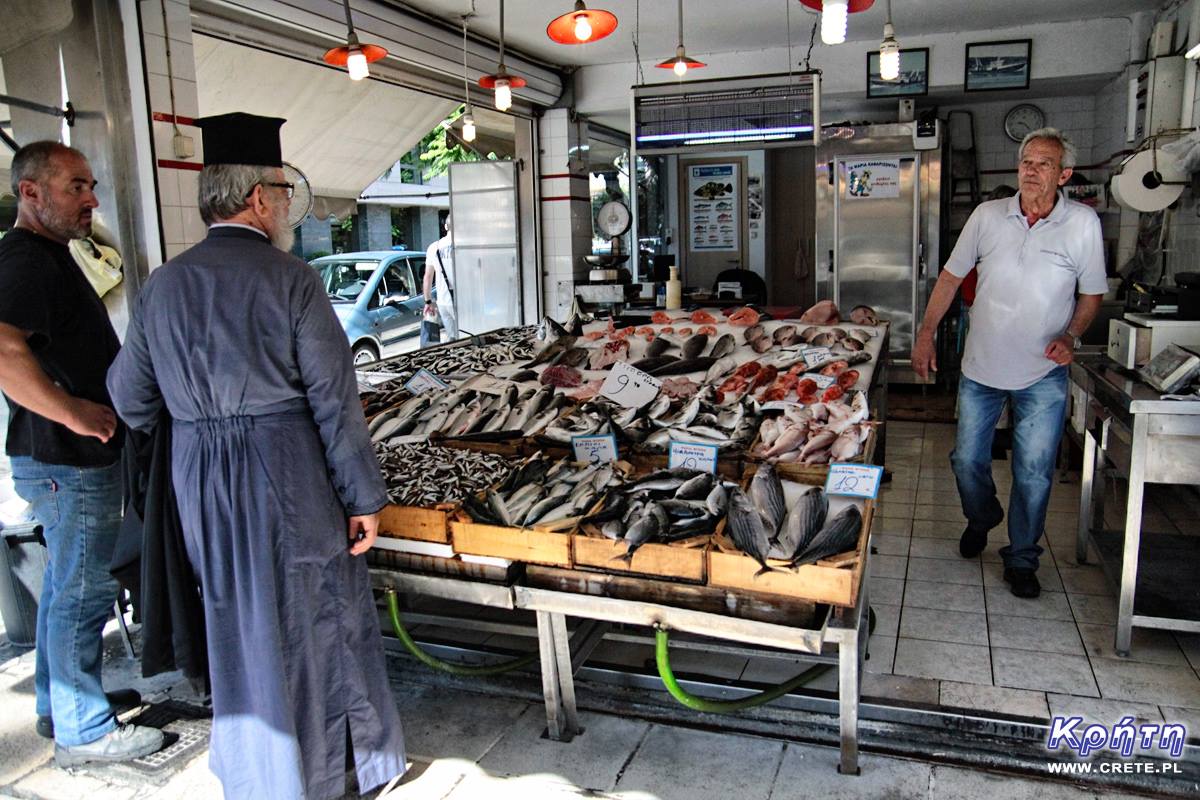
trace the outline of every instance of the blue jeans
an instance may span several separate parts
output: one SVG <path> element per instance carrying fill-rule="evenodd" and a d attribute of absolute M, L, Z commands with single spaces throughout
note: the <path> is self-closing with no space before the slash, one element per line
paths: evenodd
<path fill-rule="evenodd" d="M 951 460 L 965 517 L 970 528 L 976 531 L 988 531 L 1005 518 L 992 477 L 991 451 L 996 424 L 1006 401 L 1011 405 L 1013 430 L 1012 485 L 1008 518 L 1009 545 L 999 551 L 1006 567 L 1036 569 L 1042 548 L 1037 544 L 1043 533 L 1058 448 L 1066 418 L 1068 367 L 1057 367 L 1033 385 L 1019 390 L 996 389 L 962 377 L 959 385 L 956 441 Z"/>
<path fill-rule="evenodd" d="M 115 728 L 115 717 L 101 685 L 102 632 L 119 587 L 109 571 L 121 519 L 122 484 L 120 463 L 108 467 L 84 468 L 41 463 L 28 457 L 16 456 L 11 458 L 13 481 L 17 494 L 32 505 L 34 518 L 43 526 L 49 559 L 38 609 L 35 686 L 37 714 L 53 717 L 56 743 L 66 747 L 92 742 Z"/>

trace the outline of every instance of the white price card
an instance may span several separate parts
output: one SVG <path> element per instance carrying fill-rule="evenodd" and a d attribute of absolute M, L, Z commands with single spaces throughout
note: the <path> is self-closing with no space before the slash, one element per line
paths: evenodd
<path fill-rule="evenodd" d="M 717 473 L 718 455 L 718 447 L 714 445 L 697 444 L 672 441 L 670 444 L 668 465 L 669 469 L 681 468 Z"/>
<path fill-rule="evenodd" d="M 625 362 L 616 362 L 601 387 L 600 394 L 627 408 L 641 407 L 653 401 L 658 394 L 661 386 L 661 381 L 645 372 L 632 366 Z"/>
<path fill-rule="evenodd" d="M 733 298 L 738 299 L 742 299 L 742 285 L 739 281 L 725 282 L 718 282 L 717 289 L 718 295 L 726 293 L 731 293 Z"/>
<path fill-rule="evenodd" d="M 830 464 L 825 490 L 827 494 L 840 495 L 873 499 L 877 498 L 884 470 L 883 466 L 845 463 Z"/>
<path fill-rule="evenodd" d="M 618 454 L 616 438 L 612 433 L 607 435 L 575 436 L 571 440 L 575 460 L 578 462 L 592 464 L 610 463 L 618 460 Z"/>
<path fill-rule="evenodd" d="M 832 355 L 832 351 L 827 347 L 812 347 L 803 351 L 806 366 L 810 368 L 816 365 L 829 360 Z"/>
<path fill-rule="evenodd" d="M 448 388 L 448 384 L 437 377 L 424 368 L 420 368 L 404 385 L 404 388 L 414 395 L 418 395 L 433 390 L 443 390 Z"/>
<path fill-rule="evenodd" d="M 806 376 L 817 384 L 818 389 L 827 389 L 835 383 L 836 379 L 832 376 L 816 374 L 814 375 Z"/>

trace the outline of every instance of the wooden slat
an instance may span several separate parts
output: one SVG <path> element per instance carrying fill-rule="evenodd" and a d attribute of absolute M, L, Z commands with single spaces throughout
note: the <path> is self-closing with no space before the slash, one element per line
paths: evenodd
<path fill-rule="evenodd" d="M 439 543 L 450 543 L 449 517 L 453 507 L 448 505 L 432 509 L 390 504 L 380 511 L 380 524 L 379 535 L 397 538 L 406 538 Z"/>
<path fill-rule="evenodd" d="M 527 563 L 567 566 L 572 565 L 571 546 L 571 536 L 561 533 L 488 525 L 461 520 L 450 522 L 453 548 L 459 553 L 489 556 Z"/>

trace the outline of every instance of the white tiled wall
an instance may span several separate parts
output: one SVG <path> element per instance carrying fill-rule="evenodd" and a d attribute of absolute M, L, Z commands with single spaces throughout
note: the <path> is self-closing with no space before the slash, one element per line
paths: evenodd
<path fill-rule="evenodd" d="M 586 280 L 588 268 L 581 256 L 591 253 L 592 241 L 591 208 L 586 168 L 577 148 L 587 142 L 587 124 L 572 122 L 566 109 L 551 109 L 538 121 L 541 150 L 539 161 L 541 176 L 564 176 L 560 177 L 542 177 L 540 184 L 544 299 L 544 306 L 550 316 L 562 321 L 569 313 L 575 283 Z"/>

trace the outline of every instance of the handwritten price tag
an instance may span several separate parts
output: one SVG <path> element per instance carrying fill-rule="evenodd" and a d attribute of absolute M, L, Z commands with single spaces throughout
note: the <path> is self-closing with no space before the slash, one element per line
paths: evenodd
<path fill-rule="evenodd" d="M 661 381 L 645 372 L 629 365 L 625 362 L 617 362 L 613 366 L 608 376 L 601 387 L 600 394 L 627 408 L 641 407 L 653 401 L 658 394 L 661 386 Z"/>
<path fill-rule="evenodd" d="M 806 376 L 817 384 L 818 389 L 824 390 L 834 384 L 836 380 L 833 376 L 829 376 L 816 374 L 812 375 Z"/>
<path fill-rule="evenodd" d="M 877 498 L 884 467 L 871 465 L 843 463 L 830 464 L 825 490 L 827 494 L 848 496 L 872 499 Z"/>
<path fill-rule="evenodd" d="M 805 350 L 803 354 L 806 365 L 809 368 L 821 363 L 829 360 L 832 355 L 832 351 L 827 347 L 813 347 Z"/>
<path fill-rule="evenodd" d="M 443 390 L 448 388 L 448 384 L 437 377 L 424 368 L 420 368 L 404 385 L 404 388 L 414 395 L 418 395 L 433 390 Z"/>
<path fill-rule="evenodd" d="M 572 436 L 572 444 L 575 460 L 582 463 L 597 464 L 614 462 L 618 460 L 618 451 L 615 436 L 611 434 L 605 435 L 583 436 Z"/>
<path fill-rule="evenodd" d="M 718 458 L 718 447 L 714 445 L 693 444 L 672 441 L 669 450 L 669 468 L 673 469 L 681 467 L 698 471 L 705 471 L 715 474 L 717 470 Z"/>

